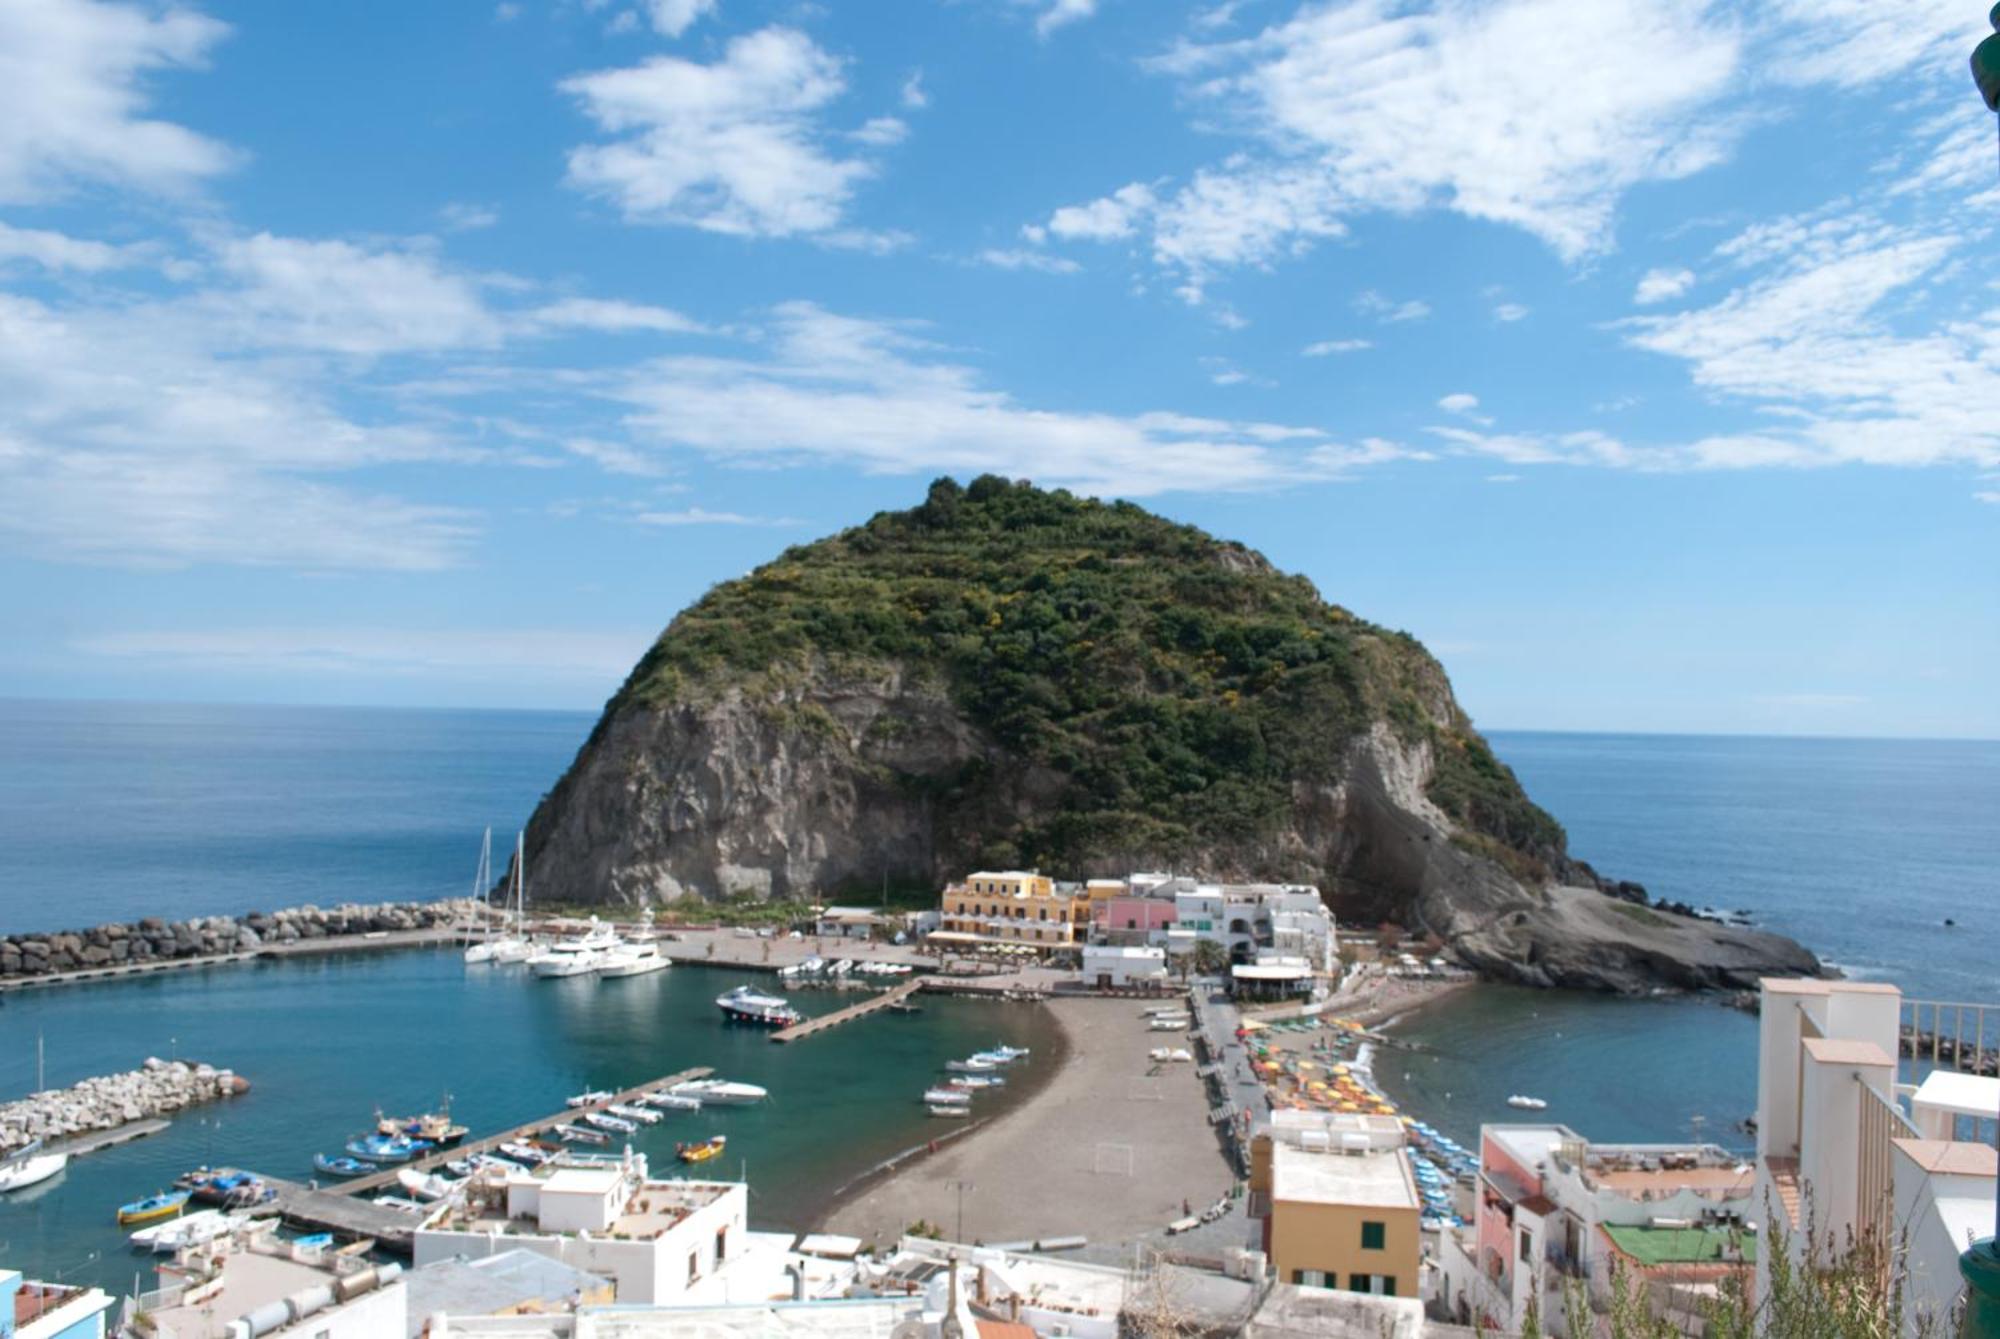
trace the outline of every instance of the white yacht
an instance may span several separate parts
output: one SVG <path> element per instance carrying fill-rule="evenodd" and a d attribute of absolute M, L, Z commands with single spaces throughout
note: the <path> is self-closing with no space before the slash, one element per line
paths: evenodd
<path fill-rule="evenodd" d="M 644 975 L 664 969 L 670 965 L 670 960 L 660 953 L 656 945 L 649 941 L 620 941 L 607 951 L 597 967 L 598 976 L 608 978 L 618 978 Z"/>
<path fill-rule="evenodd" d="M 798 1023 L 802 1016 L 782 997 L 766 994 L 744 984 L 716 998 L 716 1004 L 729 1020 L 782 1028 Z"/>
<path fill-rule="evenodd" d="M 608 955 L 622 943 L 609 927 L 601 927 L 593 916 L 586 934 L 552 943 L 526 961 L 535 977 L 558 978 L 586 975 L 597 971 Z"/>
<path fill-rule="evenodd" d="M 748 1105 L 763 1101 L 768 1095 L 768 1090 L 757 1085 L 714 1078 L 705 1078 L 676 1084 L 669 1091 L 671 1096 L 695 1099 L 706 1105 Z"/>

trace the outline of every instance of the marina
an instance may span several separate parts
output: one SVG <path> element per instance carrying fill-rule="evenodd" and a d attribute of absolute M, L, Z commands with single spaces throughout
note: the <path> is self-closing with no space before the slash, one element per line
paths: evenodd
<path fill-rule="evenodd" d="M 877 1012 L 895 1008 L 924 988 L 924 978 L 917 978 L 868 999 L 831 1013 L 806 1020 L 771 1034 L 771 1041 L 787 1043 L 816 1035 Z"/>

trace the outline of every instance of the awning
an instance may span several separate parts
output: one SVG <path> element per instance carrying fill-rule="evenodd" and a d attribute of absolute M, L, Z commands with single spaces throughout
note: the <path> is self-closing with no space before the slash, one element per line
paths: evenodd
<path fill-rule="evenodd" d="M 1309 979 L 1312 975 L 1310 967 L 1279 965 L 1251 964 L 1240 964 L 1232 967 L 1232 977 L 1241 980 L 1285 981 L 1299 981 Z"/>

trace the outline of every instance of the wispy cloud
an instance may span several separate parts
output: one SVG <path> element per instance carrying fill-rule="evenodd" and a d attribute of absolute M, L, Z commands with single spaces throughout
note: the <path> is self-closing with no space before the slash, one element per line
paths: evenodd
<path fill-rule="evenodd" d="M 459 628 L 431 629 L 339 626 L 331 627 L 255 627 L 103 633 L 78 639 L 73 648 L 90 656 L 172 662 L 216 672 L 349 673 L 397 677 L 532 676 L 577 677 L 616 683 L 656 634 L 638 630 L 612 632 L 565 628 Z"/>
<path fill-rule="evenodd" d="M 1637 283 L 1633 301 L 1639 305 L 1651 305 L 1681 297 L 1694 285 L 1696 277 L 1692 271 L 1684 268 L 1656 268 L 1646 272 Z"/>
<path fill-rule="evenodd" d="M 1307 345 L 1301 351 L 1303 357 L 1321 357 L 1362 351 L 1374 347 L 1372 340 L 1357 338 L 1319 340 Z"/>
<path fill-rule="evenodd" d="M 675 527 L 705 525 L 762 527 L 792 527 L 803 523 L 795 518 L 759 516 L 727 511 L 711 511 L 696 506 L 684 509 L 668 511 L 641 511 L 632 518 L 640 524 L 663 527 Z"/>

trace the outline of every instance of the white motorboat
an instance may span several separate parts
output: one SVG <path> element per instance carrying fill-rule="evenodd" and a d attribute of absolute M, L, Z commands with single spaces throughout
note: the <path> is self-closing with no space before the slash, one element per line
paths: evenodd
<path fill-rule="evenodd" d="M 588 1090 L 571 1096 L 566 1099 L 566 1106 L 573 1109 L 597 1105 L 608 1101 L 617 1094 L 603 1090 Z"/>
<path fill-rule="evenodd" d="M 924 1092 L 922 1099 L 925 1103 L 936 1106 L 940 1105 L 953 1106 L 969 1106 L 972 1094 L 963 1090 L 947 1087 L 933 1087 Z"/>
<path fill-rule="evenodd" d="M 580 1119 L 583 1123 L 605 1131 L 629 1134 L 637 1131 L 637 1123 L 624 1118 L 597 1111 L 584 1112 Z"/>
<path fill-rule="evenodd" d="M 705 1105 L 749 1105 L 763 1101 L 768 1095 L 767 1089 L 757 1085 L 714 1078 L 705 1078 L 676 1084 L 670 1091 L 672 1096 L 692 1098 Z"/>
<path fill-rule="evenodd" d="M 1508 1097 L 1507 1104 L 1512 1107 L 1530 1110 L 1542 1110 L 1547 1108 L 1548 1102 L 1544 1099 L 1517 1094 Z"/>
<path fill-rule="evenodd" d="M 971 1115 L 969 1106 L 961 1105 L 948 1105 L 928 1102 L 927 1107 L 930 1115 L 935 1117 L 958 1118 L 967 1118 Z"/>
<path fill-rule="evenodd" d="M 133 1246 L 161 1254 L 171 1254 L 186 1246 L 208 1242 L 228 1231 L 232 1224 L 228 1215 L 219 1209 L 205 1209 L 165 1222 L 142 1228 L 130 1234 L 128 1239 Z"/>
<path fill-rule="evenodd" d="M 967 1059 L 946 1061 L 944 1068 L 949 1072 L 980 1074 L 989 1073 L 999 1067 L 993 1060 L 975 1056 Z"/>
<path fill-rule="evenodd" d="M 664 969 L 670 965 L 670 960 L 660 953 L 656 945 L 648 941 L 631 942 L 621 941 L 605 953 L 598 965 L 597 972 L 601 978 L 620 978 L 644 975 Z"/>
<path fill-rule="evenodd" d="M 639 1101 L 661 1110 L 674 1111 L 699 1111 L 703 1105 L 702 1099 L 697 1096 L 671 1092 L 656 1092 L 642 1095 Z"/>
<path fill-rule="evenodd" d="M 600 927 L 594 916 L 585 934 L 554 942 L 527 960 L 531 971 L 537 978 L 564 978 L 590 974 L 598 970 L 610 953 L 621 945 L 618 935 L 607 927 Z"/>
<path fill-rule="evenodd" d="M 800 1021 L 801 1016 L 785 998 L 764 993 L 744 984 L 716 998 L 717 1006 L 729 1020 L 781 1028 L 790 1026 Z"/>
<path fill-rule="evenodd" d="M 410 1196 L 420 1201 L 430 1202 L 445 1198 L 457 1183 L 450 1179 L 435 1173 L 427 1174 L 412 1168 L 404 1168 L 397 1172 L 396 1181 Z"/>
<path fill-rule="evenodd" d="M 625 1104 L 613 1104 L 605 1109 L 610 1113 L 616 1116 L 648 1125 L 658 1124 L 663 1118 L 661 1112 L 643 1107 Z"/>
<path fill-rule="evenodd" d="M 551 1160 L 551 1155 L 543 1150 L 532 1145 L 517 1141 L 512 1141 L 499 1144 L 499 1151 L 508 1158 L 530 1167 L 539 1166 Z"/>
<path fill-rule="evenodd" d="M 5 1163 L 0 1163 L 0 1193 L 19 1191 L 47 1181 L 64 1171 L 70 1158 L 67 1153 L 39 1153 L 39 1144 L 34 1144 Z"/>
<path fill-rule="evenodd" d="M 563 1125 L 554 1128 L 553 1132 L 562 1142 L 602 1145 L 609 1142 L 609 1135 L 603 1132 L 576 1125 Z"/>

